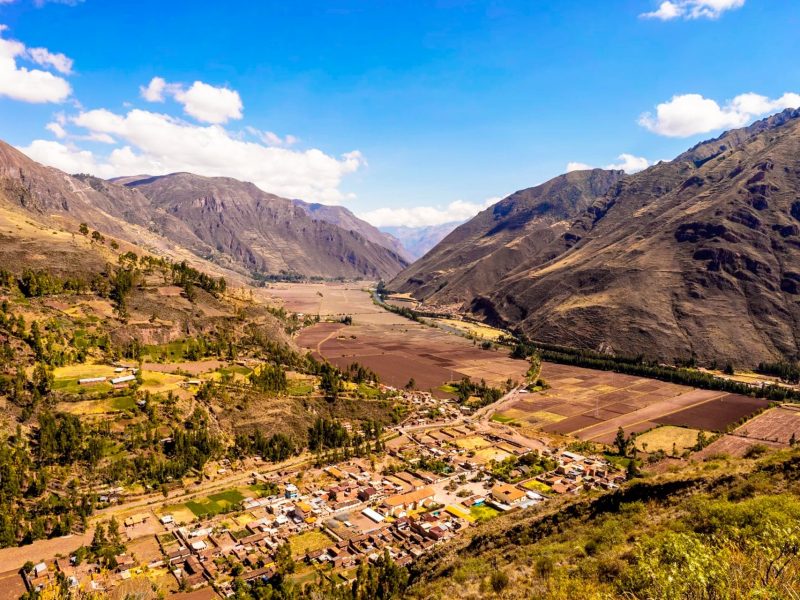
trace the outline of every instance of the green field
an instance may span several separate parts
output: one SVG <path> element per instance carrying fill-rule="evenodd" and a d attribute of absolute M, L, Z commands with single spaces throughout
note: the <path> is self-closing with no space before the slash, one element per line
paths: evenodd
<path fill-rule="evenodd" d="M 529 490 L 543 494 L 549 494 L 552 490 L 549 486 L 545 484 L 535 480 L 531 480 L 522 484 L 523 487 Z"/>
<path fill-rule="evenodd" d="M 507 416 L 500 413 L 496 413 L 491 416 L 491 421 L 502 423 L 504 424 L 513 422 L 515 419 L 512 417 Z"/>
<path fill-rule="evenodd" d="M 313 393 L 314 389 L 314 383 L 308 380 L 289 380 L 287 383 L 287 394 L 294 396 L 304 396 Z"/>
<path fill-rule="evenodd" d="M 206 517 L 219 514 L 231 509 L 238 504 L 244 499 L 244 495 L 237 489 L 227 490 L 227 491 L 209 495 L 208 497 L 198 500 L 187 501 L 185 505 L 196 517 Z"/>
<path fill-rule="evenodd" d="M 289 538 L 290 547 L 294 556 L 302 556 L 311 551 L 327 548 L 333 545 L 332 539 L 320 531 L 312 530 Z"/>
<path fill-rule="evenodd" d="M 500 514 L 499 511 L 491 507 L 484 505 L 475 505 L 470 508 L 470 515 L 474 518 L 476 522 L 480 522 L 488 520 Z"/>

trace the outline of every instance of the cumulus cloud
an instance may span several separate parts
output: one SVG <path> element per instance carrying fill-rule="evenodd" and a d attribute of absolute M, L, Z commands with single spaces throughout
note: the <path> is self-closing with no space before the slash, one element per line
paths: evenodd
<path fill-rule="evenodd" d="M 745 93 L 734 98 L 721 106 L 715 100 L 706 98 L 699 94 L 674 95 L 669 101 L 657 105 L 655 115 L 646 112 L 639 118 L 638 123 L 653 133 L 669 137 L 685 137 L 721 129 L 742 127 L 757 117 L 787 108 L 796 108 L 800 106 L 800 93 L 786 93 L 776 99 L 753 93 Z"/>
<path fill-rule="evenodd" d="M 20 66 L 17 61 L 30 61 L 46 68 L 53 68 L 62 73 L 71 73 L 72 60 L 61 54 L 54 54 L 43 48 L 27 49 L 23 43 L 1 37 L 7 26 L 0 25 L 0 97 L 4 96 L 19 101 L 34 103 L 61 102 L 68 98 L 71 92 L 70 84 L 63 78 L 48 71 Z"/>
<path fill-rule="evenodd" d="M 356 171 L 367 163 L 357 150 L 335 158 L 317 149 L 293 150 L 240 139 L 219 125 L 197 125 L 163 114 L 137 109 L 121 114 L 104 109 L 98 109 L 79 113 L 70 119 L 71 126 L 83 128 L 95 141 L 118 141 L 123 146 L 115 148 L 107 155 L 100 155 L 60 141 L 37 140 L 21 150 L 36 160 L 69 172 L 89 172 L 104 178 L 134 173 L 165 174 L 182 170 L 208 176 L 227 176 L 254 183 L 264 190 L 284 196 L 337 205 L 349 198 L 339 188 L 343 177 Z"/>
<path fill-rule="evenodd" d="M 169 83 L 161 77 L 153 77 L 147 86 L 140 87 L 140 95 L 149 102 L 164 102 L 167 96 L 173 97 L 177 102 L 183 106 L 185 113 L 202 122 L 218 124 L 225 123 L 232 119 L 242 119 L 243 104 L 239 93 L 226 87 L 218 87 L 196 80 L 187 90 L 179 83 Z"/>
<path fill-rule="evenodd" d="M 52 67 L 59 72 L 63 74 L 68 75 L 72 73 L 73 61 L 62 53 L 52 53 L 45 48 L 38 47 L 28 49 L 27 54 L 30 60 L 41 66 L 48 67 Z"/>
<path fill-rule="evenodd" d="M 622 170 L 629 174 L 632 174 L 644 170 L 651 164 L 646 158 L 637 156 L 627 153 L 622 153 L 617 157 L 619 162 L 609 164 L 602 167 L 603 169 L 614 170 Z M 597 167 L 580 162 L 568 162 L 566 169 L 567 172 L 582 170 L 589 170 Z"/>
<path fill-rule="evenodd" d="M 173 96 L 182 89 L 179 84 L 168 84 L 165 79 L 158 77 L 153 77 L 147 86 L 140 86 L 140 95 L 146 100 L 150 102 L 164 102 L 167 95 Z"/>
<path fill-rule="evenodd" d="M 50 131 L 54 134 L 56 138 L 61 139 L 65 138 L 68 135 L 62 124 L 58 122 L 50 122 L 44 127 Z"/>
<path fill-rule="evenodd" d="M 203 122 L 219 124 L 224 123 L 232 119 L 241 119 L 243 106 L 238 92 L 224 87 L 215 87 L 200 81 L 195 81 L 189 89 L 175 94 L 175 100 L 182 104 L 186 113 Z"/>
<path fill-rule="evenodd" d="M 455 222 L 462 222 L 471 218 L 481 211 L 499 201 L 501 197 L 492 197 L 481 203 L 476 203 L 459 200 L 454 201 L 445 206 L 385 207 L 362 213 L 358 216 L 377 227 L 403 226 L 414 227 L 432 226 Z"/>
<path fill-rule="evenodd" d="M 244 130 L 267 146 L 291 146 L 297 143 L 299 139 L 292 135 L 287 135 L 283 138 L 279 135 L 271 131 L 263 131 L 248 125 Z"/>
<path fill-rule="evenodd" d="M 643 17 L 667 21 L 677 19 L 698 19 L 702 18 L 717 19 L 726 11 L 740 8 L 745 4 L 745 0 L 667 0 L 660 3 L 657 10 L 639 15 Z"/>

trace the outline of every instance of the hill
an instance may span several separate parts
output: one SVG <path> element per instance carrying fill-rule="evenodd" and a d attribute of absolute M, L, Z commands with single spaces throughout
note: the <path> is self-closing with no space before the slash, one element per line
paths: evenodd
<path fill-rule="evenodd" d="M 526 240 L 496 239 L 495 223 L 488 215 L 503 207 L 505 200 L 453 232 L 425 259 L 399 275 L 389 286 L 435 303 L 456 302 L 496 324 L 514 327 L 537 340 L 669 360 L 695 358 L 703 362 L 728 361 L 744 366 L 798 355 L 800 274 L 797 269 L 800 247 L 800 164 L 800 110 L 789 110 L 700 144 L 669 162 L 662 162 L 633 176 L 620 177 L 559 231 L 547 230 L 518 252 L 515 248 Z M 482 263 L 493 265 L 497 254 L 518 257 L 504 263 L 505 268 L 487 268 Z M 538 221 L 522 214 L 519 222 L 522 227 Z"/>
<path fill-rule="evenodd" d="M 746 598 L 756 596 L 790 598 L 798 595 L 797 519 L 800 514 L 797 492 L 799 455 L 794 451 L 759 459 L 732 460 L 721 456 L 679 473 L 631 481 L 616 492 L 595 497 L 566 498 L 542 510 L 511 513 L 495 519 L 412 564 L 409 588 L 404 591 L 404 598 L 547 598 L 552 600 L 634 598 Z"/>
<path fill-rule="evenodd" d="M 405 262 L 410 264 L 414 258 L 396 237 L 379 229 L 357 217 L 347 208 L 340 206 L 332 206 L 315 203 L 310 203 L 299 200 L 293 200 L 294 204 L 300 207 L 311 217 L 337 226 L 347 231 L 354 231 L 371 242 L 388 249 L 402 258 Z"/>
<path fill-rule="evenodd" d="M 450 233 L 423 258 L 401 273 L 390 283 L 390 287 L 405 291 L 411 291 L 415 296 L 437 304 L 461 303 L 490 294 L 501 280 L 513 272 L 545 261 L 551 243 L 567 230 L 571 222 L 623 176 L 622 171 L 606 171 L 598 169 L 592 171 L 574 172 L 559 176 L 539 186 L 519 191 L 480 213 L 468 222 L 456 228 Z"/>
<path fill-rule="evenodd" d="M 0 142 L 0 182 L 7 206 L 21 208 L 50 224 L 70 222 L 70 229 L 82 222 L 94 229 L 155 251 L 191 255 L 245 275 L 255 273 L 263 275 L 296 274 L 308 276 L 358 278 L 390 277 L 408 264 L 395 252 L 367 239 L 357 231 L 343 228 L 328 222 L 312 218 L 289 200 L 263 192 L 254 185 L 227 178 L 208 178 L 182 173 L 159 177 L 130 177 L 107 181 L 88 175 L 72 176 L 37 163 L 7 144 Z"/>

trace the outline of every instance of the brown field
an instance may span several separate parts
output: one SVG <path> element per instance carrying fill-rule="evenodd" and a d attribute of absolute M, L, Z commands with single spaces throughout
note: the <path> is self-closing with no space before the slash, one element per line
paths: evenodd
<path fill-rule="evenodd" d="M 678 412 L 665 415 L 657 420 L 660 424 L 673 425 L 716 431 L 724 431 L 730 425 L 753 414 L 759 410 L 765 408 L 769 405 L 769 400 L 733 394 L 722 394 L 710 401 L 696 404 Z"/>
<path fill-rule="evenodd" d="M 652 453 L 660 450 L 669 454 L 674 449 L 680 453 L 695 446 L 697 442 L 700 430 L 680 427 L 668 426 L 662 426 L 646 432 L 636 437 L 635 444 L 638 450 Z"/>
<path fill-rule="evenodd" d="M 541 374 L 551 387 L 541 393 L 521 396 L 510 405 L 503 407 L 503 414 L 529 425 L 537 426 L 551 433 L 568 434 L 587 440 L 610 444 L 620 426 L 627 434 L 639 433 L 664 425 L 674 425 L 712 431 L 721 431 L 731 424 L 767 405 L 765 400 L 688 387 L 639 377 L 569 366 L 545 363 Z"/>
<path fill-rule="evenodd" d="M 800 441 L 800 407 L 792 405 L 784 405 L 770 409 L 752 419 L 734 431 L 734 435 L 746 437 L 754 440 L 774 442 L 787 447 L 793 434 Z"/>
<path fill-rule="evenodd" d="M 366 311 L 371 313 L 384 312 L 381 308 L 374 305 L 364 291 L 366 284 L 352 283 L 348 284 L 332 283 L 280 283 L 271 285 L 264 290 L 264 294 L 271 298 L 280 300 L 288 311 L 313 315 L 319 314 L 321 317 L 353 314 Z"/>
<path fill-rule="evenodd" d="M 702 460 L 722 455 L 739 458 L 743 457 L 749 448 L 756 445 L 764 445 L 770 448 L 777 449 L 783 445 L 773 442 L 761 441 L 734 435 L 723 435 L 702 450 L 692 455 L 694 459 Z"/>
<path fill-rule="evenodd" d="M 357 362 L 375 371 L 384 383 L 401 388 L 413 377 L 419 390 L 430 390 L 442 396 L 448 395 L 436 389 L 448 382 L 468 377 L 476 380 L 485 379 L 489 384 L 497 386 L 504 384 L 508 379 L 522 380 L 529 366 L 527 361 L 510 359 L 505 350 L 482 350 L 470 341 L 435 328 L 419 324 L 389 312 L 373 304 L 369 295 L 361 290 L 341 285 L 339 291 L 334 285 L 323 286 L 323 298 L 331 298 L 324 308 L 334 314 L 348 314 L 353 316 L 353 325 L 345 326 L 339 323 L 320 323 L 301 331 L 297 339 L 298 344 L 342 368 Z M 287 308 L 296 309 L 304 304 L 297 298 L 316 294 L 315 288 L 303 284 L 303 291 L 278 290 L 287 303 Z"/>

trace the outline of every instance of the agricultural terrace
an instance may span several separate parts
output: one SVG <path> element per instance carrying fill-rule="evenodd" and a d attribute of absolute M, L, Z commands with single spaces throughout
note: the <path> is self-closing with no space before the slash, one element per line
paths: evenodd
<path fill-rule="evenodd" d="M 494 419 L 507 422 L 511 421 L 540 428 L 547 432 L 572 435 L 583 440 L 610 444 L 621 426 L 627 435 L 644 432 L 665 425 L 720 432 L 725 430 L 768 406 L 768 400 L 722 392 L 696 389 L 685 386 L 617 373 L 549 363 L 543 363 L 542 376 L 551 387 L 540 393 L 517 395 L 501 406 Z"/>

